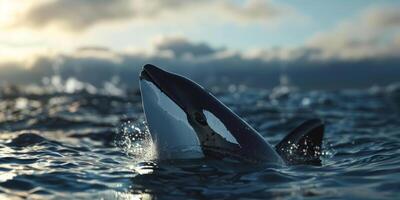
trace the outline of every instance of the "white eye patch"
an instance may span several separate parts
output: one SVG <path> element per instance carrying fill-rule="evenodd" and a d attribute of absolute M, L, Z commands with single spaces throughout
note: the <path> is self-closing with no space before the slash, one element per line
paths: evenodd
<path fill-rule="evenodd" d="M 235 138 L 226 127 L 223 122 L 218 119 L 214 114 L 206 110 L 203 110 L 203 112 L 206 118 L 208 124 L 211 129 L 225 139 L 230 142 L 239 145 L 238 141 Z"/>

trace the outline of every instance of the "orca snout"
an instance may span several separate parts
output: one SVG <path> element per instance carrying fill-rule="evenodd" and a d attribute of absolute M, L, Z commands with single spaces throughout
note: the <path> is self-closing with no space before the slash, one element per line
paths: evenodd
<path fill-rule="evenodd" d="M 151 81 L 151 80 L 156 81 L 160 79 L 166 75 L 168 73 L 155 66 L 150 64 L 147 64 L 143 66 L 140 76 L 140 79 L 145 79 Z"/>

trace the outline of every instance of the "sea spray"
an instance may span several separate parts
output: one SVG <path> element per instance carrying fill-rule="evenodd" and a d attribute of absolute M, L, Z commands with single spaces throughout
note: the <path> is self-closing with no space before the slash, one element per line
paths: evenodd
<path fill-rule="evenodd" d="M 115 139 L 114 144 L 122 150 L 126 155 L 135 157 L 137 161 L 138 160 L 146 161 L 149 160 L 153 160 L 155 157 L 155 153 L 150 133 L 146 124 L 145 121 L 137 122 L 128 121 L 121 123 Z"/>

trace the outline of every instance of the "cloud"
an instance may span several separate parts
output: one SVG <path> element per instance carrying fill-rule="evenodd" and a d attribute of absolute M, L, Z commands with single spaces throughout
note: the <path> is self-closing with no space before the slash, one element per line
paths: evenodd
<path fill-rule="evenodd" d="M 242 3 L 239 3 L 233 0 L 204 0 L 200 1 L 196 0 L 111 0 L 39 0 L 24 11 L 14 23 L 14 27 L 29 27 L 37 29 L 41 29 L 49 27 L 61 27 L 76 32 L 83 31 L 96 25 L 108 22 L 135 20 L 146 20 L 151 23 L 161 21 L 168 18 L 175 20 L 181 19 L 202 20 L 206 16 L 212 16 L 216 21 L 220 20 L 234 22 L 266 22 L 284 15 L 289 10 L 265 0 L 247 0 Z"/>
<path fill-rule="evenodd" d="M 271 88 L 279 84 L 280 77 L 284 72 L 295 86 L 305 89 L 330 89 L 364 87 L 369 87 L 375 84 L 386 85 L 400 80 L 400 57 L 382 57 L 378 58 L 370 57 L 361 58 L 356 60 L 332 58 L 321 60 L 310 59 L 320 53 L 320 49 L 305 48 L 293 49 L 276 49 L 272 51 L 267 51 L 248 53 L 233 52 L 224 48 L 216 48 L 204 43 L 194 43 L 184 38 L 178 37 L 174 38 L 161 38 L 155 45 L 153 53 L 139 52 L 134 53 L 118 52 L 98 46 L 83 47 L 71 53 L 41 56 L 36 57 L 31 63 L 6 63 L 0 64 L 0 85 L 5 83 L 18 84 L 42 84 L 44 80 L 51 80 L 55 75 L 65 81 L 73 79 L 100 88 L 112 82 L 122 89 L 138 89 L 138 75 L 142 66 L 148 62 L 189 77 L 207 87 L 212 85 L 225 86 L 232 84 L 244 84 L 252 87 Z M 162 52 L 173 52 L 166 57 Z M 266 59 L 267 55 L 271 56 Z"/>
<path fill-rule="evenodd" d="M 79 31 L 90 27 L 98 23 L 109 21 L 122 20 L 132 16 L 134 14 L 132 8 L 131 2 L 128 0 L 95 0 L 97 1 L 89 0 L 54 0 L 52 1 L 41 1 L 27 10 L 23 17 L 15 24 L 20 25 L 25 25 L 40 29 L 49 26 L 61 26 L 70 30 L 74 30 Z"/>
<path fill-rule="evenodd" d="M 270 20 L 286 14 L 290 13 L 289 8 L 281 6 L 279 7 L 266 0 L 249 0 L 242 4 L 235 4 L 227 2 L 222 2 L 221 7 L 221 11 L 228 17 L 233 18 L 240 21 L 248 22 L 257 21 L 261 22 Z"/>
<path fill-rule="evenodd" d="M 307 42 L 307 47 L 319 49 L 321 50 L 319 55 L 315 55 L 316 58 L 323 59 L 335 57 L 345 59 L 357 59 L 369 57 L 375 57 L 396 56 L 400 55 L 400 46 L 397 40 L 396 36 L 400 34 L 400 6 L 392 6 L 390 7 L 373 7 L 362 12 L 359 16 L 341 23 L 329 31 L 318 33 Z"/>
<path fill-rule="evenodd" d="M 373 27 L 376 29 L 383 28 L 398 28 L 400 25 L 400 6 L 396 5 L 398 6 L 383 7 L 377 8 L 372 8 L 364 13 L 363 17 L 368 25 L 368 26 Z"/>
<path fill-rule="evenodd" d="M 212 55 L 218 51 L 220 51 L 211 47 L 208 44 L 204 43 L 195 43 L 191 42 L 185 38 L 183 37 L 175 36 L 177 37 L 166 37 L 158 38 L 155 42 L 155 48 L 159 51 L 164 51 L 171 52 L 174 56 L 179 57 L 192 57 L 207 56 Z"/>

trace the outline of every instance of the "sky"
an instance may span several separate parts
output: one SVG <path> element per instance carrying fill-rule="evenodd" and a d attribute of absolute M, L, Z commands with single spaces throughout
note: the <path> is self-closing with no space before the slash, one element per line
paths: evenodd
<path fill-rule="evenodd" d="M 11 74 L 19 78 L 28 76 L 20 74 L 23 68 L 31 73 L 46 61 L 66 68 L 79 68 L 88 60 L 114 65 L 138 64 L 151 61 L 167 65 L 185 65 L 195 66 L 202 65 L 218 66 L 235 65 L 244 67 L 253 64 L 268 67 L 274 65 L 286 65 L 301 60 L 311 66 L 324 66 L 320 63 L 343 63 L 338 68 L 350 63 L 357 65 L 366 60 L 380 61 L 376 66 L 391 63 L 398 66 L 396 61 L 400 54 L 400 1 L 392 0 L 313 1 L 295 0 L 279 1 L 263 0 L 86 0 L 0 0 L 0 71 L 7 72 L 2 79 L 9 81 Z M 138 62 L 127 62 L 135 59 Z M 57 64 L 61 59 L 63 64 Z"/>

